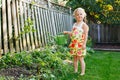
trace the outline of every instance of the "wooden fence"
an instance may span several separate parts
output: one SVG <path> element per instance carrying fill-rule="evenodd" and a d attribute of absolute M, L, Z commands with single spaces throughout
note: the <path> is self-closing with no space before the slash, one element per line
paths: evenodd
<path fill-rule="evenodd" d="M 96 24 L 91 24 L 89 25 L 90 29 L 89 34 L 92 38 L 95 43 L 120 43 L 120 25 L 118 24 L 103 24 L 105 25 L 101 24 L 100 25 Z"/>
<path fill-rule="evenodd" d="M 0 15 L 2 15 L 2 17 L 0 17 L 0 53 L 15 52 L 15 51 L 32 50 L 38 48 L 39 48 L 45 45 L 53 39 L 53 38 L 50 37 L 50 35 L 53 36 L 60 32 L 61 32 L 65 30 L 70 30 L 72 18 L 70 8 L 66 8 L 69 12 L 69 13 L 51 9 L 49 5 L 48 4 L 48 8 L 44 8 L 39 5 L 38 4 L 29 2 L 25 0 L 2 0 L 2 5 L 0 9 Z M 35 31 L 34 32 L 30 29 L 35 29 Z M 26 27 L 28 31 L 27 33 L 26 31 Z M 66 27 L 70 26 L 69 27 L 69 28 Z M 63 8 L 65 8 L 64 6 Z M 23 33 L 25 34 L 22 34 Z"/>

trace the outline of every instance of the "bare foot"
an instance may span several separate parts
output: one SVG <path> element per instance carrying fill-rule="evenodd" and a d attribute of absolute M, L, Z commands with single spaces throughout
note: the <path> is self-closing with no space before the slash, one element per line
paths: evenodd
<path fill-rule="evenodd" d="M 86 74 L 84 73 L 79 74 L 82 76 Z"/>

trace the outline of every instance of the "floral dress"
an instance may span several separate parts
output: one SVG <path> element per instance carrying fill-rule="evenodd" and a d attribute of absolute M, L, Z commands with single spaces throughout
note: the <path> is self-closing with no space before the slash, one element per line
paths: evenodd
<path fill-rule="evenodd" d="M 71 41 L 70 46 L 69 44 L 70 52 L 71 55 L 81 56 L 85 56 L 86 54 L 86 49 L 83 50 L 82 48 L 83 42 L 85 39 L 85 35 L 84 37 L 82 26 L 84 22 L 80 22 L 82 23 L 78 26 L 75 26 L 75 24 L 73 25 L 72 34 L 70 35 Z"/>

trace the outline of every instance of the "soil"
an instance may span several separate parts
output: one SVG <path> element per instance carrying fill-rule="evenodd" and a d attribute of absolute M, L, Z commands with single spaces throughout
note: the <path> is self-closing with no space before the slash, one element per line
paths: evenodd
<path fill-rule="evenodd" d="M 25 76 L 30 76 L 31 74 L 29 71 L 21 67 L 16 67 L 12 68 L 8 68 L 0 70 L 0 75 L 3 76 L 10 76 L 15 78 L 15 80 L 17 80 L 17 77 L 18 79 L 21 75 L 21 74 Z"/>

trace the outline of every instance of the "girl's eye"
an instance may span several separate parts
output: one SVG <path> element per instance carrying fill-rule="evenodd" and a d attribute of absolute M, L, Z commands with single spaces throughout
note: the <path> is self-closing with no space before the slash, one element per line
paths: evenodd
<path fill-rule="evenodd" d="M 81 15 L 83 14 L 77 14 L 77 16 Z"/>

